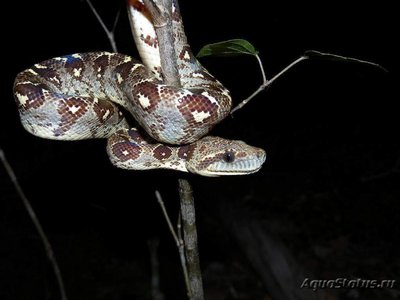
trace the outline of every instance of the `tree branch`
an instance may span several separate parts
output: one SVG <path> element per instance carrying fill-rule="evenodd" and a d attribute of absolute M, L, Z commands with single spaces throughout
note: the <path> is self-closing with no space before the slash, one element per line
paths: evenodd
<path fill-rule="evenodd" d="M 197 242 L 197 235 L 195 215 L 195 211 L 194 200 L 191 186 L 186 179 L 179 179 L 179 190 L 181 202 L 181 209 L 183 225 L 186 258 L 187 262 L 189 279 L 193 300 L 203 300 L 204 298 L 201 272 Z"/>
<path fill-rule="evenodd" d="M 176 58 L 176 54 L 174 44 L 174 38 L 172 24 L 172 0 L 143 0 L 152 17 L 156 33 L 158 39 L 161 62 L 161 68 L 165 84 L 177 87 L 181 87 Z"/>
<path fill-rule="evenodd" d="M 195 219 L 195 211 L 194 200 L 192 194 L 192 189 L 188 181 L 184 179 L 179 179 L 179 185 L 181 208 L 186 255 L 186 260 L 188 275 L 190 286 L 188 286 L 188 295 L 191 300 L 203 300 L 204 296 L 200 266 L 197 245 L 197 235 Z M 177 58 L 174 45 L 174 39 L 172 21 L 172 0 L 143 0 L 152 17 L 159 44 L 160 55 L 162 72 L 165 84 L 177 87 L 181 86 L 177 64 Z"/>
<path fill-rule="evenodd" d="M 171 232 L 178 247 L 188 293 L 189 299 L 194 300 L 203 300 L 204 296 L 197 246 L 197 236 L 195 218 L 195 210 L 191 187 L 188 181 L 183 179 L 179 179 L 181 210 L 183 225 L 183 230 L 185 243 L 183 244 L 179 234 L 178 238 L 170 222 L 160 195 L 157 191 L 156 196 L 161 206 Z M 157 36 L 160 55 L 161 70 L 165 84 L 177 87 L 181 87 L 180 79 L 178 69 L 172 20 L 172 0 L 143 0 L 146 8 L 149 12 L 153 21 L 154 28 Z M 184 251 L 182 250 L 186 250 L 186 258 Z"/>

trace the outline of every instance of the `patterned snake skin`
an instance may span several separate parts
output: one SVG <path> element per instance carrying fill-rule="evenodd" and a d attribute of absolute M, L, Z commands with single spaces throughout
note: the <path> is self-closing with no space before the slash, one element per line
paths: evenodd
<path fill-rule="evenodd" d="M 250 146 L 241 141 L 232 141 L 210 136 L 204 137 L 212 127 L 226 117 L 230 110 L 231 100 L 228 90 L 202 67 L 193 55 L 187 42 L 178 8 L 173 5 L 173 23 L 177 60 L 182 88 L 177 88 L 163 84 L 157 38 L 150 18 L 141 1 L 131 0 L 130 10 L 135 41 L 143 61 L 143 65 L 127 55 L 104 52 L 80 53 L 54 58 L 35 65 L 17 75 L 14 86 L 14 94 L 18 107 L 22 124 L 27 131 L 39 137 L 58 140 L 73 140 L 95 138 L 108 138 L 107 149 L 111 162 L 117 167 L 140 170 L 164 168 L 195 173 L 207 176 L 230 175 L 254 173 L 260 169 L 265 160 L 265 152 L 261 149 Z M 138 130 L 130 127 L 124 115 L 129 112 L 151 138 L 152 142 L 145 140 Z"/>

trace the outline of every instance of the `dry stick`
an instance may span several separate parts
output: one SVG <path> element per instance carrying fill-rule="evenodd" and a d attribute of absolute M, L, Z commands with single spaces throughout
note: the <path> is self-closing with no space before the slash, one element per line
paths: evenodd
<path fill-rule="evenodd" d="M 4 152 L 0 147 L 0 159 L 2 162 L 10 179 L 14 186 L 19 196 L 22 200 L 23 204 L 29 215 L 38 233 L 43 244 L 48 258 L 53 268 L 56 277 L 60 292 L 61 298 L 63 300 L 68 300 L 65 289 L 60 269 L 57 262 L 54 252 L 48 239 L 31 205 L 18 181 L 18 180 L 11 166 L 5 156 Z"/>
<path fill-rule="evenodd" d="M 204 300 L 204 295 L 197 246 L 197 236 L 195 220 L 195 213 L 194 200 L 192 196 L 192 189 L 188 181 L 184 179 L 179 179 L 181 210 L 183 225 L 184 238 L 185 242 L 186 257 L 190 287 L 188 287 L 188 295 L 190 299 L 197 300 Z M 165 84 L 179 87 L 181 86 L 179 76 L 174 45 L 174 40 L 172 24 L 172 0 L 143 0 L 146 6 L 149 10 L 154 22 L 154 26 L 159 43 L 159 47 L 161 62 L 161 66 Z"/>
<path fill-rule="evenodd" d="M 106 34 L 108 38 L 112 48 L 113 52 L 118 52 L 115 40 L 115 36 L 114 34 L 115 28 L 119 19 L 120 13 L 120 9 L 118 12 L 114 21 L 114 22 L 113 26 L 111 30 L 109 30 L 92 4 L 90 0 L 86 0 L 87 3 L 95 16 Z"/>

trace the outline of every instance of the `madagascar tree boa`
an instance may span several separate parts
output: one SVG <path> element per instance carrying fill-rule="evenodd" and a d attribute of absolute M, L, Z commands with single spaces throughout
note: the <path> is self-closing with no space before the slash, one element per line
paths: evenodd
<path fill-rule="evenodd" d="M 259 170 L 264 162 L 266 155 L 262 149 L 250 146 L 241 141 L 223 139 L 218 137 L 205 136 L 213 126 L 226 117 L 231 107 L 231 98 L 227 89 L 200 65 L 192 53 L 186 39 L 178 7 L 173 5 L 173 25 L 178 66 L 182 88 L 177 88 L 163 84 L 157 38 L 150 18 L 141 0 L 134 0 L 130 12 L 132 16 L 134 36 L 143 64 L 126 55 L 116 53 L 98 52 L 73 54 L 54 58 L 37 64 L 17 75 L 14 86 L 14 93 L 23 127 L 30 133 L 43 138 L 59 140 L 74 140 L 94 138 L 108 138 L 107 149 L 111 162 L 117 167 L 129 169 L 141 170 L 164 168 L 195 173 L 207 176 L 232 175 L 253 173 Z M 126 112 L 130 113 L 150 137 L 151 141 L 142 137 L 138 130 L 130 127 L 127 120 L 124 116 Z"/>

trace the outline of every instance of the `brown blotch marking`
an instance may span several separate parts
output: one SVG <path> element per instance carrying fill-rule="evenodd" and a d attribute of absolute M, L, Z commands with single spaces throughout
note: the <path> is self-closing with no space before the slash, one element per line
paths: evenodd
<path fill-rule="evenodd" d="M 156 37 L 152 37 L 149 35 L 148 34 L 145 38 L 143 34 L 141 34 L 140 38 L 143 42 L 151 47 L 157 48 L 158 46 L 158 39 Z"/>
<path fill-rule="evenodd" d="M 83 76 L 82 75 L 85 69 L 85 64 L 82 60 L 81 58 L 77 57 L 72 60 L 68 61 L 65 63 L 65 67 L 67 71 L 71 76 L 79 78 Z M 75 75 L 75 70 L 78 70 L 80 73 L 79 77 Z"/>
<path fill-rule="evenodd" d="M 96 70 L 97 75 L 99 75 L 103 76 L 106 70 L 110 63 L 110 56 L 106 54 L 102 55 L 100 55 L 100 56 L 93 60 L 93 65 L 95 72 Z"/>
<path fill-rule="evenodd" d="M 194 94 L 192 95 L 183 96 L 178 107 L 178 108 L 182 115 L 186 120 L 190 126 L 199 126 L 199 122 L 196 121 L 193 115 L 193 112 L 201 113 L 201 112 L 205 113 L 209 113 L 209 117 L 205 118 L 200 124 L 215 124 L 218 120 L 218 104 L 211 102 L 206 96 Z"/>
<path fill-rule="evenodd" d="M 221 90 L 219 85 L 216 83 L 213 88 L 208 89 L 207 92 L 209 95 L 213 97 L 217 100 L 220 107 L 220 113 L 223 114 L 224 114 L 224 116 L 229 113 L 231 105 L 231 103 L 230 98 L 225 96 L 226 95 L 220 95 L 222 94 L 222 90 Z"/>
<path fill-rule="evenodd" d="M 149 134 L 150 136 L 156 140 L 159 140 L 160 138 L 160 131 L 158 130 L 159 126 L 158 128 L 157 124 L 153 123 L 152 124 L 151 123 L 149 127 L 148 125 L 148 130 L 146 130 Z"/>
<path fill-rule="evenodd" d="M 143 3 L 142 3 L 138 0 L 128 0 L 128 5 L 132 6 L 136 10 L 142 13 L 147 19 L 151 21 L 152 20 L 150 12 L 147 9 Z"/>
<path fill-rule="evenodd" d="M 236 152 L 235 155 L 237 158 L 242 158 L 247 156 L 248 154 L 248 153 L 241 151 L 240 152 Z"/>
<path fill-rule="evenodd" d="M 189 46 L 184 46 L 182 49 L 182 50 L 179 55 L 179 58 L 183 61 L 190 62 L 194 60 L 194 59 L 193 55 Z M 189 58 L 187 57 L 188 55 L 189 57 Z"/>
<path fill-rule="evenodd" d="M 28 98 L 28 99 L 23 106 L 15 95 L 15 100 L 18 106 L 21 110 L 35 109 L 41 106 L 45 101 L 45 97 L 43 93 L 43 90 L 48 88 L 43 84 L 37 85 L 36 85 L 29 83 L 23 83 L 25 84 L 21 84 L 15 85 L 14 89 L 14 93 L 17 93 Z"/>
<path fill-rule="evenodd" d="M 160 75 L 161 77 L 162 72 L 161 71 L 161 67 L 159 66 L 155 66 L 152 68 L 154 68 L 153 72 L 152 70 L 153 74 Z"/>
<path fill-rule="evenodd" d="M 175 99 L 179 94 L 176 90 L 167 86 L 162 86 L 159 90 L 160 94 L 160 98 L 163 99 Z"/>
<path fill-rule="evenodd" d="M 193 144 L 188 144 L 190 145 L 185 145 L 180 147 L 178 151 L 178 157 L 185 160 L 189 160 L 192 158 L 194 150 L 195 150 L 196 146 Z"/>
<path fill-rule="evenodd" d="M 165 130 L 165 124 L 168 124 L 168 119 L 165 117 L 161 115 L 157 114 L 155 115 L 154 116 L 158 125 L 157 128 L 161 131 Z"/>
<path fill-rule="evenodd" d="M 144 140 L 140 133 L 135 129 L 129 129 L 127 132 L 129 136 L 129 139 L 138 145 L 143 143 L 144 141 Z"/>
<path fill-rule="evenodd" d="M 171 156 L 172 152 L 172 149 L 171 151 L 170 147 L 163 145 L 159 145 L 153 150 L 153 154 L 155 158 L 159 160 L 163 160 L 168 158 Z"/>
<path fill-rule="evenodd" d="M 141 106 L 144 111 L 149 112 L 153 111 L 157 106 L 160 100 L 160 99 L 157 86 L 153 83 L 145 81 L 145 82 L 138 83 L 132 91 L 132 95 L 136 105 L 140 108 Z M 148 98 L 150 104 L 145 108 L 142 107 L 139 101 L 139 94 L 140 94 Z"/>
<path fill-rule="evenodd" d="M 137 159 L 140 155 L 142 151 L 140 147 L 133 143 L 132 143 L 124 141 L 123 142 L 119 142 L 113 145 L 112 146 L 112 153 L 120 160 L 124 162 L 128 160 L 133 160 Z"/>
<path fill-rule="evenodd" d="M 196 70 L 196 72 L 194 73 L 200 74 L 204 77 L 201 78 L 207 81 L 213 82 L 213 84 L 216 80 L 212 75 L 207 72 L 203 70 Z"/>
<path fill-rule="evenodd" d="M 199 149 L 200 152 L 205 152 L 207 148 L 207 146 L 205 145 L 201 145 L 201 147 Z"/>
<path fill-rule="evenodd" d="M 60 86 L 60 84 L 62 81 L 57 71 L 49 67 L 43 68 L 38 68 L 35 66 L 34 66 L 30 69 L 32 70 L 38 74 L 38 75 L 46 80 L 51 82 L 57 86 Z"/>
<path fill-rule="evenodd" d="M 132 61 L 128 61 L 117 66 L 115 69 L 116 75 L 118 72 L 123 79 L 127 78 L 131 75 L 132 71 L 132 67 L 133 69 L 137 63 L 138 62 Z M 136 68 L 134 76 L 135 75 L 139 75 L 146 76 L 145 71 L 143 67 L 139 67 L 137 68 Z M 119 84 L 118 80 L 117 81 Z"/>
<path fill-rule="evenodd" d="M 58 106 L 58 110 L 57 110 L 61 117 L 60 126 L 54 133 L 56 136 L 61 135 L 70 129 L 77 121 L 80 118 L 88 111 L 87 104 L 82 98 L 71 97 L 63 101 L 60 101 Z M 75 112 L 73 113 L 70 109 L 74 106 Z"/>
<path fill-rule="evenodd" d="M 98 100 L 98 102 L 93 104 L 93 109 L 95 112 L 98 119 L 101 123 L 104 123 L 114 115 L 114 105 L 108 101 L 102 100 Z"/>

